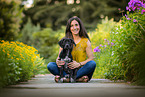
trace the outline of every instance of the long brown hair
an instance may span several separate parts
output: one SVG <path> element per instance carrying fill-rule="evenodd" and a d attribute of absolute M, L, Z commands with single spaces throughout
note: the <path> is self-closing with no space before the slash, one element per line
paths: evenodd
<path fill-rule="evenodd" d="M 74 16 L 70 18 L 67 22 L 65 36 L 66 38 L 70 38 L 73 39 L 73 36 L 71 30 L 70 32 L 71 23 L 74 19 L 75 20 L 79 23 L 80 27 L 79 36 L 81 37 L 88 38 L 90 40 L 86 30 L 81 20 L 81 19 L 76 16 Z"/>

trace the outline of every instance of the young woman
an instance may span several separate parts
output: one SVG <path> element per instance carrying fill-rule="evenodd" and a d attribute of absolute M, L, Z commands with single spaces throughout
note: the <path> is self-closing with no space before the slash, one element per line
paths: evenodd
<path fill-rule="evenodd" d="M 89 37 L 85 28 L 82 22 L 79 17 L 73 16 L 75 17 L 70 18 L 67 23 L 66 28 L 65 37 L 73 39 L 76 44 L 73 48 L 72 54 L 73 60 L 74 61 L 68 64 L 69 68 L 73 69 L 76 68 L 80 68 L 77 72 L 76 79 L 77 77 L 77 82 L 87 82 L 91 79 L 96 66 L 95 60 L 94 62 L 93 59 L 94 58 L 91 46 L 91 43 Z M 59 75 L 59 67 L 62 65 L 64 65 L 64 61 L 58 61 L 59 57 L 57 57 L 56 62 L 52 62 L 48 63 L 47 67 L 50 72 L 54 75 L 55 75 L 55 81 L 58 82 L 60 76 Z M 64 82 L 70 82 L 68 81 L 70 80 L 65 78 L 66 73 L 64 71 Z M 59 53 L 61 52 L 62 48 L 60 48 Z"/>

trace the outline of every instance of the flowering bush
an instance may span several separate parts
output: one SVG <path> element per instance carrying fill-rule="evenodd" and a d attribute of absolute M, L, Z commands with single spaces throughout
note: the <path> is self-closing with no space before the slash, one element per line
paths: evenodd
<path fill-rule="evenodd" d="M 95 71 L 94 76 L 96 78 L 105 78 L 105 76 L 107 72 L 110 65 L 110 61 L 111 63 L 110 58 L 111 58 L 113 54 L 112 50 L 114 47 L 114 43 L 113 42 L 114 40 L 111 42 L 106 39 L 104 39 L 104 41 L 100 45 L 93 49 L 95 57 L 95 60 L 97 64 L 97 67 Z"/>
<path fill-rule="evenodd" d="M 121 25 L 117 26 L 117 28 L 112 31 L 110 35 L 111 35 L 112 39 L 116 40 L 115 41 L 115 49 L 113 49 L 114 53 L 114 54 L 112 57 L 113 60 L 114 58 L 114 62 L 112 59 L 112 66 L 108 72 L 107 73 L 106 77 L 112 79 L 115 77 L 116 78 L 123 78 L 124 80 L 133 82 L 139 85 L 145 85 L 145 72 L 144 74 L 145 68 L 145 60 L 144 62 L 145 57 L 144 56 L 145 52 L 144 47 L 145 49 L 145 22 L 144 24 L 145 18 L 144 10 L 145 8 L 145 3 L 144 3 L 139 0 L 130 0 L 129 4 L 128 2 L 127 10 L 129 10 L 125 16 L 123 16 L 121 21 Z M 119 75 L 119 72 L 116 72 L 117 69 L 121 71 Z M 130 12 L 130 11 L 134 11 L 135 12 Z M 116 64 L 118 65 L 115 65 Z"/>
<path fill-rule="evenodd" d="M 37 73 L 39 67 L 43 65 L 44 63 L 43 59 L 42 58 L 41 59 L 39 54 L 37 54 L 38 51 L 34 48 L 26 45 L 20 42 L 12 42 L 4 41 L 2 40 L 0 44 L 0 72 L 1 70 L 0 79 L 0 86 L 6 86 L 4 85 L 14 84 L 19 81 L 23 81 L 27 80 L 35 74 Z"/>
<path fill-rule="evenodd" d="M 89 33 L 89 34 L 91 41 L 92 46 L 94 53 L 95 58 L 94 60 L 96 63 L 97 64 L 96 67 L 95 71 L 93 75 L 94 78 L 105 78 L 106 72 L 107 74 L 108 69 L 110 66 L 110 59 L 113 53 L 112 50 L 114 47 L 114 40 L 111 39 L 110 34 L 110 30 L 111 32 L 113 28 L 114 30 L 115 25 L 116 25 L 120 24 L 116 22 L 115 23 L 113 19 L 108 20 L 107 16 L 106 18 L 102 20 L 102 23 L 97 25 L 97 29 L 93 32 Z"/>
<path fill-rule="evenodd" d="M 144 24 L 145 18 L 145 4 L 143 0 L 142 1 L 138 0 L 130 0 L 127 7 L 125 8 L 128 10 L 126 14 L 122 17 L 120 24 L 119 22 L 113 29 L 112 28 L 109 32 L 105 31 L 110 34 L 106 34 L 101 35 L 100 32 L 97 32 L 93 37 L 93 42 L 92 42 L 94 50 L 94 55 L 96 56 L 95 60 L 97 64 L 97 66 L 93 77 L 100 78 L 104 77 L 113 80 L 123 79 L 123 80 L 132 82 L 138 85 L 145 85 L 145 72 L 144 74 L 145 68 L 145 60 L 144 62 L 145 56 L 145 49 L 144 51 L 145 45 L 145 22 Z M 104 38 L 100 38 L 101 36 L 105 37 L 103 36 L 107 35 L 109 36 L 105 38 L 109 40 L 109 41 L 113 40 L 114 45 L 112 48 L 108 48 L 106 49 L 104 44 L 102 42 Z M 99 45 L 102 44 L 101 47 Z M 103 46 L 104 46 L 103 49 L 102 46 Z"/>
<path fill-rule="evenodd" d="M 101 52 L 101 49 L 103 49 L 99 47 L 104 47 L 103 50 L 105 49 L 106 51 L 106 47 L 110 46 L 109 47 L 111 48 L 114 44 L 113 42 L 110 42 L 106 39 L 103 40 L 105 41 L 104 45 L 101 44 L 94 49 L 93 51 L 96 52 Z"/>

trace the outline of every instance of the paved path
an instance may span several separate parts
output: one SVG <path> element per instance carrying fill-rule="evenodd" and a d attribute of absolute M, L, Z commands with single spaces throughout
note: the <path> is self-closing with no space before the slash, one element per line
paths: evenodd
<path fill-rule="evenodd" d="M 92 79 L 90 82 L 86 83 L 55 83 L 54 80 L 54 76 L 53 76 L 50 74 L 46 75 L 38 75 L 27 82 L 23 82 L 19 84 L 15 85 L 12 85 L 6 88 L 0 90 L 0 97 L 145 97 L 145 87 L 143 86 L 132 86 L 128 84 L 122 82 L 116 83 L 106 79 Z"/>

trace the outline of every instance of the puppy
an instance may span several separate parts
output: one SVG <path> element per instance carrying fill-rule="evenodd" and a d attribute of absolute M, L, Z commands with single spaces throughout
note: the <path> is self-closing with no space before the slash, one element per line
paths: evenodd
<path fill-rule="evenodd" d="M 73 39 L 68 38 L 64 38 L 57 43 L 59 44 L 61 48 L 63 48 L 59 55 L 60 60 L 59 58 L 59 60 L 63 61 L 66 63 L 64 65 L 60 67 L 60 80 L 57 82 L 61 82 L 59 83 L 63 82 L 63 71 L 65 71 L 68 75 L 67 76 L 70 80 L 70 82 L 76 82 L 76 75 L 77 69 L 72 69 L 68 68 L 67 64 L 73 61 L 72 55 L 71 54 L 73 47 L 74 44 L 76 47 L 75 41 L 74 43 Z"/>

